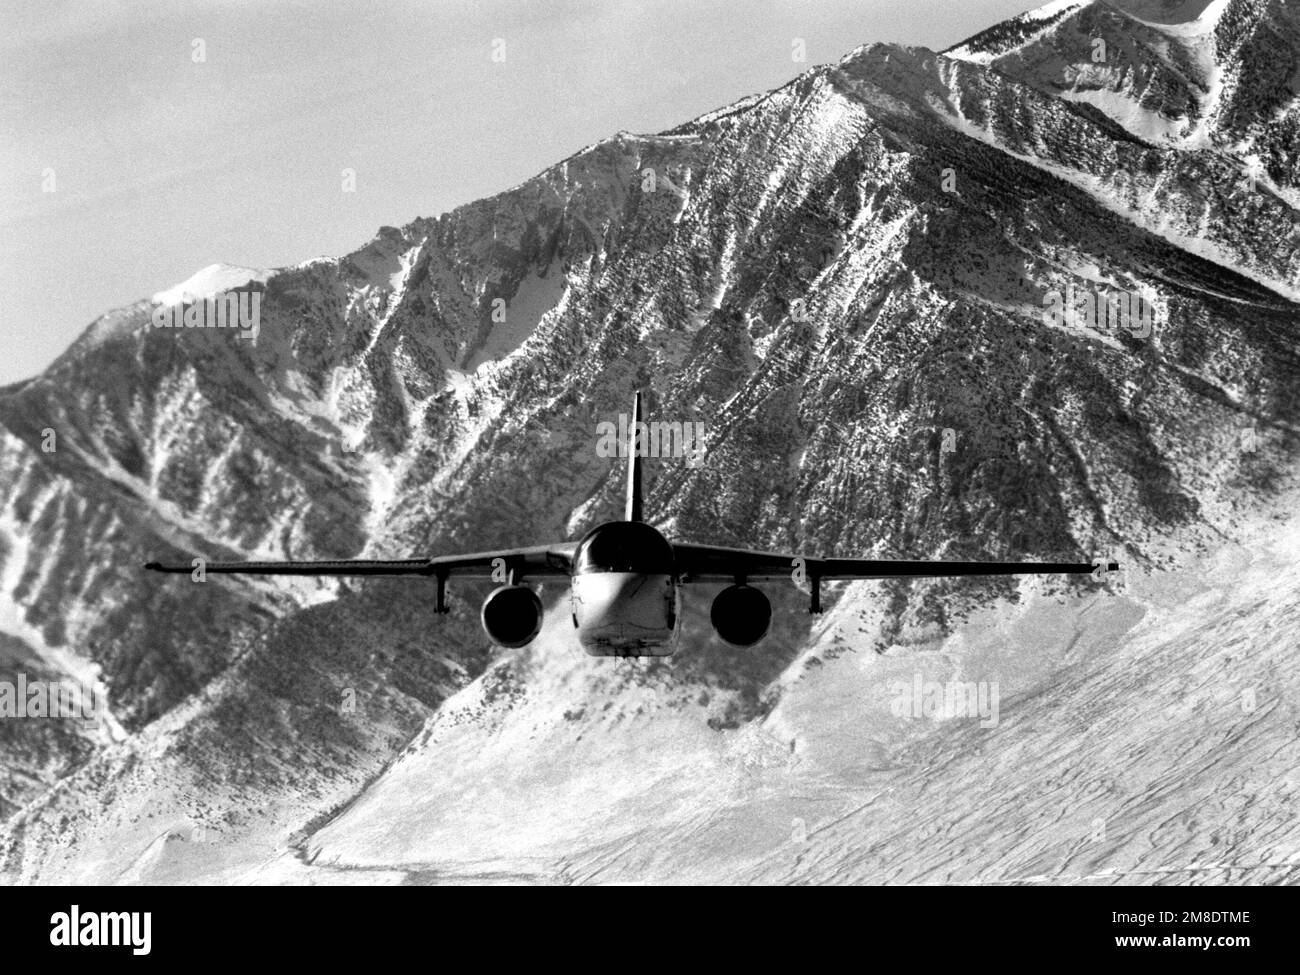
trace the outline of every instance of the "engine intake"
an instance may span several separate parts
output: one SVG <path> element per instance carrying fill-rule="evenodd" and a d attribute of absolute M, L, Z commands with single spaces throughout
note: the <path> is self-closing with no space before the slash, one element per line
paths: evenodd
<path fill-rule="evenodd" d="M 522 585 L 500 586 L 489 594 L 482 605 L 481 620 L 484 630 L 493 643 L 506 648 L 519 648 L 531 642 L 540 630 L 543 618 L 543 609 L 540 599 L 532 589 Z"/>
<path fill-rule="evenodd" d="M 769 630 L 772 615 L 770 601 L 760 590 L 746 585 L 733 585 L 721 591 L 713 601 L 710 616 L 712 625 L 720 638 L 733 647 L 744 648 L 752 646 L 762 640 Z"/>

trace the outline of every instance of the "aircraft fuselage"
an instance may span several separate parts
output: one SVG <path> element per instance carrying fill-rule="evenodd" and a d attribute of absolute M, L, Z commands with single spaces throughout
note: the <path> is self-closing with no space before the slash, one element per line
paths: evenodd
<path fill-rule="evenodd" d="M 570 590 L 573 622 L 582 648 L 592 656 L 667 656 L 674 652 L 679 634 L 678 589 L 674 572 L 672 547 L 658 531 L 643 522 L 611 522 L 592 529 L 576 549 Z"/>

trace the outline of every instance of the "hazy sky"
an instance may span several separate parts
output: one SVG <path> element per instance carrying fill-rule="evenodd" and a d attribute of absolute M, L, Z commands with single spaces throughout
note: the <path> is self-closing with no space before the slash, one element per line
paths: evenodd
<path fill-rule="evenodd" d="M 0 333 L 5 338 L 0 384 L 31 376 L 50 362 L 96 315 L 177 284 L 211 262 L 274 267 L 353 250 L 384 224 L 400 225 L 510 187 L 594 141 L 620 131 L 647 132 L 668 128 L 879 39 L 942 48 L 1036 3 L 1019 0 L 463 0 L 319 2 L 296 0 L 83 0 L 0 0 Z M 343 169 L 356 172 L 356 193 L 341 192 Z M 794 38 L 806 42 L 806 63 L 791 59 Z M 495 40 L 504 41 L 505 61 L 492 60 Z"/>

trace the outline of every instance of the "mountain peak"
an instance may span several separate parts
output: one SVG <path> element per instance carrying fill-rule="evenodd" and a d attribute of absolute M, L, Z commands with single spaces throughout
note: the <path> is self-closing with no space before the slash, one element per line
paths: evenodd
<path fill-rule="evenodd" d="M 184 281 L 151 296 L 150 302 L 171 305 L 187 300 L 210 297 L 219 293 L 236 288 L 251 281 L 265 281 L 272 273 L 268 270 L 256 269 L 224 263 L 214 263 L 203 268 Z"/>

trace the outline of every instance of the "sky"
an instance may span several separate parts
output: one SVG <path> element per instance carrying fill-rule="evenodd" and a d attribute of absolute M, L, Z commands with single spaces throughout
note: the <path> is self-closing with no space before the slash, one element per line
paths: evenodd
<path fill-rule="evenodd" d="M 776 87 L 817 64 L 832 62 L 865 42 L 892 41 L 940 49 L 1034 5 L 1032 0 L 692 0 L 172 0 L 0 0 L 0 273 L 0 386 L 39 373 L 98 315 L 171 287 L 213 262 L 268 269 L 353 251 L 384 225 L 399 226 L 511 187 L 595 141 L 616 133 L 660 131 L 751 94 Z M 354 172 L 354 192 L 344 192 L 344 169 Z M 795 61 L 796 40 L 802 41 L 806 61 Z"/>

